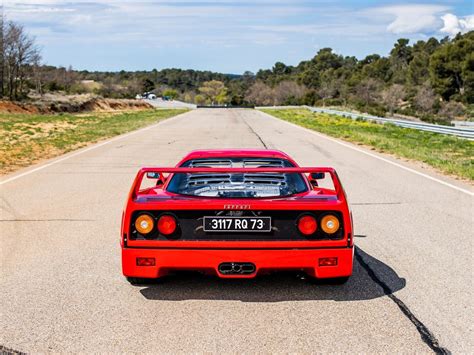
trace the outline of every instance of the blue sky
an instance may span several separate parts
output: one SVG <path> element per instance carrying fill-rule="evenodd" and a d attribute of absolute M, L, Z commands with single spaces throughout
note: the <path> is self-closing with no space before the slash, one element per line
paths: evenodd
<path fill-rule="evenodd" d="M 77 69 L 100 70 L 145 70 L 175 67 L 215 71 L 229 73 L 242 73 L 246 70 L 256 71 L 261 68 L 270 68 L 277 60 L 293 65 L 314 56 L 320 48 L 331 47 L 338 53 L 362 58 L 371 53 L 387 54 L 398 37 L 404 37 L 414 41 L 434 36 L 439 38 L 474 29 L 473 1 L 422 1 L 412 2 L 363 0 L 359 1 L 301 0 L 290 1 L 272 0 L 157 1 L 71 0 L 67 1 L 49 0 L 3 0 L 5 14 L 10 19 L 22 23 L 30 34 L 34 35 L 42 48 L 44 61 L 53 65 L 72 66 Z"/>

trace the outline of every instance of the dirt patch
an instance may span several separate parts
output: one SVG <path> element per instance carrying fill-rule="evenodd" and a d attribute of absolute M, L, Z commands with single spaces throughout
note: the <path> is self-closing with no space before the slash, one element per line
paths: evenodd
<path fill-rule="evenodd" d="M 0 112 L 7 113 L 28 113 L 35 114 L 39 113 L 39 112 L 38 108 L 33 105 L 27 104 L 23 104 L 9 101 L 5 101 L 1 100 L 0 103 Z"/>
<path fill-rule="evenodd" d="M 27 103 L 7 101 L 4 100 L 0 101 L 0 113 L 36 114 L 72 113 L 90 112 L 122 111 L 151 109 L 153 106 L 141 100 L 123 99 L 108 99 L 84 96 L 71 96 L 69 100 L 64 98 L 58 99 L 49 98 L 45 99 L 40 99 Z"/>
<path fill-rule="evenodd" d="M 93 99 L 83 104 L 83 111 L 93 111 L 97 112 L 112 111 L 137 110 L 140 110 L 153 108 L 153 106 L 148 103 L 141 100 L 121 99 Z"/>

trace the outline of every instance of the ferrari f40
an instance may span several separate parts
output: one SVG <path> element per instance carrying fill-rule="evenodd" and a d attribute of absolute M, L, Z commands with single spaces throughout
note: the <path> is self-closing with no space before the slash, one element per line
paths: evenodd
<path fill-rule="evenodd" d="M 296 162 L 285 153 L 275 150 L 200 150 L 191 152 L 174 167 L 145 167 L 140 169 L 133 183 L 123 212 L 121 230 L 122 269 L 124 274 L 131 283 L 139 283 L 145 279 L 158 278 L 178 270 L 195 270 L 225 278 L 252 278 L 257 275 L 279 270 L 293 270 L 305 273 L 317 279 L 330 279 L 336 282 L 345 282 L 352 273 L 354 251 L 352 218 L 344 190 L 335 170 L 329 167 L 299 167 Z"/>

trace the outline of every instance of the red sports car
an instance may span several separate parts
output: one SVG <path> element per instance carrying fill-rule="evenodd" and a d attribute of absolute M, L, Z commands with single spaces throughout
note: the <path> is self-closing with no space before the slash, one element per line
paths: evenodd
<path fill-rule="evenodd" d="M 145 167 L 139 171 L 132 186 L 122 217 L 121 238 L 123 273 L 131 283 L 139 283 L 147 279 L 160 277 L 177 270 L 196 270 L 217 275 L 222 278 L 252 278 L 259 274 L 280 270 L 299 270 L 319 279 L 331 279 L 335 282 L 345 282 L 352 273 L 354 252 L 352 219 L 345 193 L 334 169 L 326 167 L 299 167 L 296 162 L 283 152 L 274 150 L 227 150 L 202 150 L 190 152 L 175 168 Z"/>

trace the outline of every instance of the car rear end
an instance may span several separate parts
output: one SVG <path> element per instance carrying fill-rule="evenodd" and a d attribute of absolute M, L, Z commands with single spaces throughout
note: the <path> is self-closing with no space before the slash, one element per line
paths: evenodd
<path fill-rule="evenodd" d="M 300 168 L 270 164 L 235 167 L 213 167 L 208 164 L 175 168 L 144 168 L 138 174 L 128 200 L 122 223 L 122 250 L 123 272 L 126 277 L 147 278 L 156 278 L 177 270 L 197 270 L 224 278 L 251 278 L 259 274 L 279 270 L 301 270 L 316 278 L 337 278 L 350 276 L 352 272 L 353 251 L 352 222 L 344 192 L 335 171 L 330 168 Z M 328 176 L 332 182 L 333 189 L 312 186 L 306 176 L 315 173 Z M 140 187 L 145 176 L 158 178 L 157 184 L 144 190 Z M 296 177 L 299 189 L 287 190 Z M 273 185 L 278 185 L 284 194 L 276 195 Z M 207 182 L 198 182 L 190 189 L 193 179 Z M 176 186 L 185 186 L 187 190 L 183 193 Z M 304 189 L 298 177 L 302 177 Z M 166 180 L 162 177 L 169 174 Z"/>

